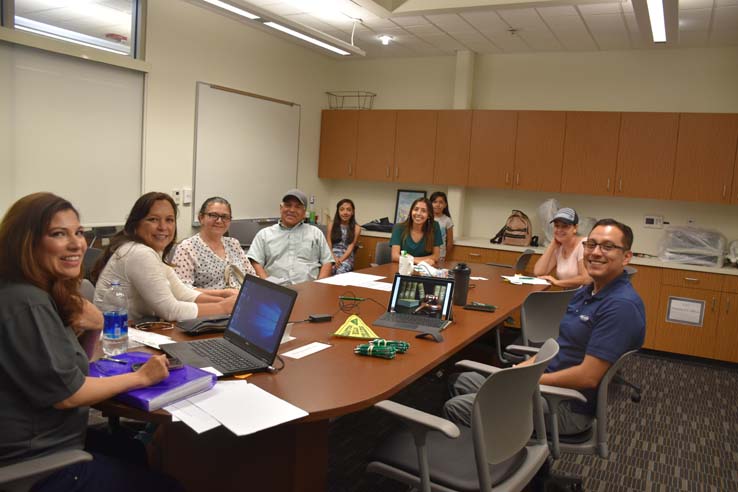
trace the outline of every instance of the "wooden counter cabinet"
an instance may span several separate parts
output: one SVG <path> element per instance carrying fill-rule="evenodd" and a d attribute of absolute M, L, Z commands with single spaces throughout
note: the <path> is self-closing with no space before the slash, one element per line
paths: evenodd
<path fill-rule="evenodd" d="M 354 270 L 357 270 L 370 267 L 370 264 L 374 262 L 375 249 L 378 242 L 382 242 L 389 241 L 389 238 L 367 236 L 361 235 L 356 248 L 354 264 Z"/>

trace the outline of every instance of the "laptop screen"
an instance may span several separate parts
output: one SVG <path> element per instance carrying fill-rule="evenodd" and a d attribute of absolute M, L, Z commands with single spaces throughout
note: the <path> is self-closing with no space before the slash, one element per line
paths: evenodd
<path fill-rule="evenodd" d="M 397 274 L 394 279 L 388 311 L 393 312 L 410 314 L 448 320 L 451 307 L 454 279 L 445 278 L 410 276 L 404 276 Z"/>
<path fill-rule="evenodd" d="M 225 336 L 240 345 L 254 346 L 268 353 L 275 353 L 281 340 L 284 329 L 289 319 L 297 294 L 292 290 L 253 276 L 246 275 L 227 328 Z"/>

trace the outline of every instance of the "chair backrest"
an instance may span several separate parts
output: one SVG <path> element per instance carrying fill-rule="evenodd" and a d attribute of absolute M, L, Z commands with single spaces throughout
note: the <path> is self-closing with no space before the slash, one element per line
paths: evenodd
<path fill-rule="evenodd" d="M 564 315 L 569 302 L 577 289 L 533 292 L 527 296 L 522 306 L 521 313 L 521 334 L 524 345 L 539 344 L 550 338 L 558 338 L 560 322 Z"/>
<path fill-rule="evenodd" d="M 514 266 L 515 273 L 524 273 L 535 251 L 531 249 L 526 249 L 518 258 Z"/>
<path fill-rule="evenodd" d="M 391 251 L 391 247 L 389 242 L 378 242 L 375 247 L 375 258 L 374 263 L 378 265 L 386 264 L 392 262 Z"/>
<path fill-rule="evenodd" d="M 630 265 L 626 265 L 624 268 L 624 271 L 629 275 L 627 276 L 632 277 L 638 272 L 637 268 L 634 267 Z"/>
<path fill-rule="evenodd" d="M 83 258 L 84 278 L 90 279 L 90 274 L 100 256 L 104 253 L 102 249 L 91 247 L 87 249 Z"/>
<path fill-rule="evenodd" d="M 93 303 L 94 298 L 95 288 L 91 281 L 86 278 L 82 280 L 80 287 L 80 292 L 85 299 Z"/>
<path fill-rule="evenodd" d="M 475 398 L 472 413 L 472 431 L 481 490 L 490 490 L 489 464 L 497 464 L 509 459 L 527 445 L 535 426 L 537 439 L 545 447 L 545 426 L 543 422 L 540 397 L 538 389 L 539 380 L 550 360 L 558 353 L 559 347 L 555 340 L 549 339 L 542 346 L 533 364 L 516 366 L 493 373 L 481 386 Z"/>

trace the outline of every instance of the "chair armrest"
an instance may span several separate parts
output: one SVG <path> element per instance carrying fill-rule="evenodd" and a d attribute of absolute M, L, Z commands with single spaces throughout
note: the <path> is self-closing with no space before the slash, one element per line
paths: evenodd
<path fill-rule="evenodd" d="M 41 477 L 54 471 L 73 464 L 92 460 L 92 455 L 82 450 L 69 450 L 62 451 L 46 456 L 30 459 L 9 465 L 0 467 L 0 484 L 5 484 L 35 476 Z"/>
<path fill-rule="evenodd" d="M 494 374 L 504 369 L 493 366 L 469 360 L 463 360 L 455 363 L 455 366 L 462 368 L 471 370 L 479 372 L 485 374 Z"/>
<path fill-rule="evenodd" d="M 534 355 L 538 353 L 540 349 L 538 347 L 534 347 L 519 345 L 509 345 L 505 347 L 505 352 L 507 352 L 518 355 Z"/>
<path fill-rule="evenodd" d="M 567 388 L 545 385 L 540 385 L 540 391 L 543 396 L 548 399 L 556 399 L 557 401 L 568 400 L 576 400 L 583 403 L 587 402 L 586 397 L 581 393 L 579 391 Z"/>
<path fill-rule="evenodd" d="M 384 400 L 375 404 L 374 406 L 412 424 L 418 424 L 431 430 L 435 430 L 441 432 L 450 438 L 457 438 L 460 434 L 460 429 L 453 423 L 443 418 L 388 400 Z"/>

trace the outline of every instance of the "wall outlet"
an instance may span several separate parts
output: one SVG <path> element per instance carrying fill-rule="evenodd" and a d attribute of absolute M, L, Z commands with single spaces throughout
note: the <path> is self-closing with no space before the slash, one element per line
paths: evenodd
<path fill-rule="evenodd" d="M 694 218 L 688 218 L 687 220 L 687 224 L 690 225 L 695 225 L 697 222 L 698 221 Z"/>
<path fill-rule="evenodd" d="M 182 203 L 182 199 L 181 201 L 182 195 L 182 191 L 179 189 L 172 189 L 171 195 L 177 205 L 181 205 Z"/>
<path fill-rule="evenodd" d="M 644 215 L 644 228 L 648 228 L 661 229 L 663 228 L 664 224 L 663 216 L 657 215 Z"/>

